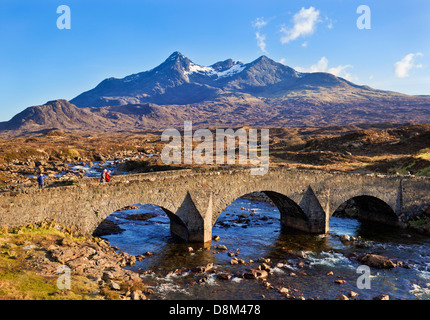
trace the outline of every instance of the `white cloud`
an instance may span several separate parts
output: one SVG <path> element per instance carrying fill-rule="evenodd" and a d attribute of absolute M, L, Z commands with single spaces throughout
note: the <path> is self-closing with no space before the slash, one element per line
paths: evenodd
<path fill-rule="evenodd" d="M 265 53 L 267 53 L 266 48 L 266 35 L 262 34 L 261 34 L 258 32 L 256 32 L 256 34 L 257 44 L 261 51 Z"/>
<path fill-rule="evenodd" d="M 268 21 L 264 20 L 264 18 L 262 17 L 258 18 L 253 22 L 253 27 L 259 29 L 260 29 L 265 26 L 267 25 Z"/>
<path fill-rule="evenodd" d="M 315 32 L 316 24 L 320 21 L 319 17 L 321 13 L 312 6 L 307 9 L 303 8 L 297 13 L 296 13 L 293 18 L 294 25 L 291 29 L 287 29 L 284 25 L 280 30 L 283 34 L 280 39 L 282 44 L 289 43 L 289 42 L 303 36 L 309 35 Z"/>
<path fill-rule="evenodd" d="M 354 67 L 351 65 L 341 65 L 334 67 L 329 68 L 329 65 L 328 60 L 326 57 L 322 57 L 317 63 L 313 65 L 309 68 L 296 67 L 295 69 L 300 72 L 325 72 L 330 73 L 336 76 L 341 77 L 347 80 L 352 81 L 358 81 L 357 77 L 353 76 L 353 75 L 346 71 L 346 69 Z"/>
<path fill-rule="evenodd" d="M 423 68 L 423 65 L 419 64 L 415 64 L 415 61 L 416 57 L 422 56 L 423 54 L 419 52 L 417 53 L 412 53 L 408 54 L 399 61 L 395 63 L 394 64 L 394 70 L 396 77 L 400 78 L 404 78 L 409 76 L 409 73 L 412 69 L 417 68 Z"/>
<path fill-rule="evenodd" d="M 285 66 L 286 60 L 285 58 L 281 58 L 279 61 L 279 63 L 284 64 Z"/>
<path fill-rule="evenodd" d="M 253 27 L 257 29 L 257 31 L 255 34 L 257 42 L 257 45 L 263 53 L 267 53 L 266 46 L 266 35 L 260 33 L 260 29 L 266 26 L 269 23 L 263 17 L 259 17 L 261 18 L 258 18 L 252 23 Z"/>

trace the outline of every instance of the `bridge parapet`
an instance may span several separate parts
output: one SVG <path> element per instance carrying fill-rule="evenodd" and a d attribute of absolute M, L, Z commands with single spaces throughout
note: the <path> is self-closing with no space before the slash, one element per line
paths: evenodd
<path fill-rule="evenodd" d="M 258 191 L 264 192 L 277 206 L 281 214 L 281 225 L 307 232 L 318 233 L 328 232 L 328 221 L 332 214 L 341 204 L 352 198 L 363 203 L 363 217 L 396 224 L 400 215 L 413 216 L 422 213 L 430 204 L 430 178 L 403 176 L 392 176 L 310 170 L 295 170 L 282 168 L 272 168 L 263 176 L 251 175 L 249 169 L 237 168 L 216 168 L 193 170 L 183 170 L 114 176 L 111 182 L 101 184 L 97 178 L 79 180 L 75 185 L 47 188 L 42 190 L 26 187 L 4 190 L 0 194 L 0 224 L 9 228 L 40 222 L 44 220 L 52 220 L 85 234 L 91 234 L 103 220 L 113 212 L 130 204 L 145 203 L 157 205 L 164 209 L 171 219 L 171 232 L 189 241 L 205 242 L 211 240 L 212 227 L 228 205 L 241 196 Z M 385 205 L 384 214 L 380 215 L 370 207 L 378 205 L 378 200 Z"/>

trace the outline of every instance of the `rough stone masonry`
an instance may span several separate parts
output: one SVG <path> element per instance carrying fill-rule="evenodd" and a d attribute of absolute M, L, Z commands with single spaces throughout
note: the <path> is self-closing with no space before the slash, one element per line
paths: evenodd
<path fill-rule="evenodd" d="M 401 224 L 401 217 L 412 217 L 425 211 L 430 206 L 430 179 L 425 177 L 403 176 L 393 176 L 309 170 L 297 170 L 282 168 L 270 168 L 267 174 L 261 176 L 251 175 L 249 169 L 229 168 L 193 169 L 117 176 L 110 183 L 99 183 L 98 178 L 91 178 L 80 180 L 74 185 L 58 187 L 48 187 L 39 191 L 36 187 L 15 187 L 0 193 L 0 226 L 10 228 L 52 220 L 62 225 L 83 234 L 91 234 L 103 220 L 115 211 L 128 205 L 146 203 L 160 206 L 170 218 L 170 229 L 172 233 L 189 242 L 209 242 L 212 237 L 212 228 L 222 211 L 236 199 L 246 194 L 259 191 L 263 192 L 273 201 L 280 211 L 281 226 L 311 233 L 328 233 L 329 218 L 342 203 L 353 198 L 359 207 L 361 217 L 367 219 L 395 225 Z"/>

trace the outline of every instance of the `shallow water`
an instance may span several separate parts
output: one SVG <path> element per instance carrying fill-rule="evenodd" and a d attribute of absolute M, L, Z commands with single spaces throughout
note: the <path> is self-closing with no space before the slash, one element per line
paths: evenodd
<path fill-rule="evenodd" d="M 170 235 L 169 217 L 159 207 L 151 205 L 139 205 L 140 209 L 115 212 L 108 219 L 115 221 L 125 232 L 104 237 L 121 251 L 136 255 L 152 252 L 145 260 L 139 261 L 130 269 L 141 272 L 146 271 L 142 276 L 146 283 L 156 291 L 155 299 L 285 299 L 278 289 L 284 287 L 289 288 L 291 295 L 317 299 L 334 299 L 339 295 L 353 291 L 359 294 L 357 299 L 371 299 L 381 294 L 388 294 L 391 299 L 430 299 L 430 238 L 404 230 L 379 225 L 362 223 L 353 219 L 331 217 L 330 222 L 330 233 L 326 235 L 314 235 L 294 233 L 290 231 L 281 230 L 279 210 L 267 203 L 251 201 L 240 198 L 235 201 L 222 213 L 213 229 L 213 234 L 220 237 L 219 241 L 213 241 L 207 249 L 200 245 L 191 245 L 195 249 L 191 253 L 186 250 L 190 244 L 180 243 Z M 371 289 L 358 289 L 357 280 L 362 274 L 357 272 L 357 268 L 360 264 L 353 258 L 347 258 L 353 253 L 377 253 L 407 263 L 410 268 L 398 267 L 388 270 L 370 269 Z M 256 261 L 261 257 L 270 258 L 273 271 L 265 281 L 245 279 L 238 276 L 247 269 L 257 267 L 259 263 L 240 265 L 230 265 L 231 258 L 227 252 L 237 253 L 237 258 Z M 214 272 L 196 274 L 188 272 L 172 273 L 176 269 L 199 266 L 214 262 Z M 360 247 L 340 242 L 339 235 L 359 236 L 364 240 L 372 242 L 370 246 Z M 151 212 L 157 215 L 145 221 L 133 221 L 125 219 L 127 215 L 147 213 Z M 228 273 L 234 276 L 229 280 L 217 279 L 217 273 Z M 305 260 L 290 253 L 302 251 L 308 256 Z M 214 248 L 218 245 L 225 245 L 229 250 L 219 251 Z M 334 283 L 338 279 L 347 280 L 342 284 Z M 265 282 L 271 283 L 267 288 Z M 332 276 L 326 274 L 333 271 Z"/>

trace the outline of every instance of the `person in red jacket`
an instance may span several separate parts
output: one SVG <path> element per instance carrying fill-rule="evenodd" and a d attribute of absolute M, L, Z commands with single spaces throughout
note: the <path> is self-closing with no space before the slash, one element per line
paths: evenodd
<path fill-rule="evenodd" d="M 108 182 L 110 181 L 111 176 L 111 172 L 110 169 L 107 173 L 106 171 L 105 177 L 105 181 Z"/>

